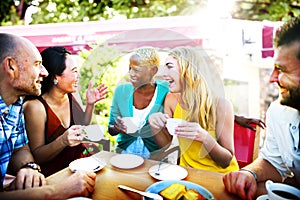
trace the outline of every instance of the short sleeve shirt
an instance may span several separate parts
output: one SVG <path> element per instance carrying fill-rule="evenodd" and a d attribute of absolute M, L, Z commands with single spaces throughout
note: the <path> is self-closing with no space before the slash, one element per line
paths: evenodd
<path fill-rule="evenodd" d="M 300 118 L 299 111 L 290 107 L 282 105 L 277 101 L 274 101 L 270 106 L 267 112 L 266 119 L 266 139 L 262 148 L 260 151 L 260 157 L 270 162 L 277 170 L 282 176 L 283 180 L 288 177 L 295 177 L 298 183 L 300 183 L 300 149 L 298 148 L 299 138 L 299 124 Z"/>
<path fill-rule="evenodd" d="M 2 187 L 4 179 L 7 170 L 8 164 L 14 150 L 19 148 L 27 144 L 28 140 L 27 135 L 25 130 L 24 117 L 22 106 L 22 98 L 18 99 L 15 103 L 8 106 L 6 105 L 1 96 L 0 97 L 0 166 L 1 184 Z"/>

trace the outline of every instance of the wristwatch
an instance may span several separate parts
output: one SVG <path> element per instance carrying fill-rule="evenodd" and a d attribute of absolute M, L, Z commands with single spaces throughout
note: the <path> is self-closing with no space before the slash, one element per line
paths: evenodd
<path fill-rule="evenodd" d="M 41 169 L 39 165 L 36 163 L 32 162 L 28 162 L 28 163 L 21 167 L 22 168 L 28 168 L 26 167 L 31 168 L 35 170 L 36 170 L 41 173 Z"/>

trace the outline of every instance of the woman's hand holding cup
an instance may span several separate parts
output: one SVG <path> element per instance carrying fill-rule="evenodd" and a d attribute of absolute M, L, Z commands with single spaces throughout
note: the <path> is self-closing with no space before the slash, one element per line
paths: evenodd
<path fill-rule="evenodd" d="M 151 115 L 150 116 L 148 119 L 149 124 L 152 131 L 152 132 L 156 133 L 161 131 L 162 128 L 164 128 L 167 122 L 167 118 L 168 119 L 170 118 L 168 114 L 164 114 L 161 112 L 157 112 L 159 113 L 155 113 Z"/>
<path fill-rule="evenodd" d="M 71 147 L 79 145 L 82 141 L 84 137 L 83 132 L 83 126 L 79 125 L 74 125 L 72 126 L 64 132 L 65 133 L 58 138 L 61 138 L 63 144 Z"/>

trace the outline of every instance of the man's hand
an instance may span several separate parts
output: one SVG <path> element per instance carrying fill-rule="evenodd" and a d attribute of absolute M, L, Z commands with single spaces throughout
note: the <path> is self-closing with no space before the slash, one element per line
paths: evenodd
<path fill-rule="evenodd" d="M 95 183 L 96 179 L 96 174 L 92 172 L 87 172 L 79 171 L 74 173 L 69 177 L 58 183 L 52 184 L 50 185 L 46 185 L 42 187 L 29 188 L 25 190 L 6 191 L 1 194 L 1 199 L 68 199 L 72 197 L 86 197 L 91 196 L 91 194 L 94 190 Z M 31 168 L 27 170 L 32 170 Z"/>
<path fill-rule="evenodd" d="M 34 170 L 30 168 L 21 168 L 18 172 L 14 181 L 13 181 L 8 189 L 9 190 L 17 190 L 35 187 L 38 187 L 46 184 L 45 178 L 43 174 L 40 173 L 36 170 Z"/>
<path fill-rule="evenodd" d="M 254 199 L 256 195 L 257 189 L 257 184 L 255 179 L 251 173 L 246 171 L 236 171 L 238 172 L 233 172 L 226 174 L 223 178 L 223 182 L 227 191 L 234 194 L 238 195 L 240 198 L 250 200 Z"/>
<path fill-rule="evenodd" d="M 69 177 L 60 183 L 55 185 L 55 190 L 57 194 L 58 194 L 60 199 L 66 199 L 72 197 L 79 196 L 83 196 L 87 197 L 88 196 L 94 191 L 94 187 L 96 183 L 96 174 L 92 172 L 88 172 L 78 171 L 73 174 Z"/>

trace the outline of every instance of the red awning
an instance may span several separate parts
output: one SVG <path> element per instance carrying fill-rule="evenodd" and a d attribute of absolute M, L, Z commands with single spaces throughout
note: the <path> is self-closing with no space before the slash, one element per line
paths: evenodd
<path fill-rule="evenodd" d="M 263 36 L 262 45 L 262 57 L 264 58 L 269 57 L 273 57 L 274 53 L 273 46 L 273 33 L 274 27 L 266 26 L 264 26 L 262 30 L 262 38 Z"/>
<path fill-rule="evenodd" d="M 66 23 L 48 24 L 21 26 L 14 26 L 0 27 L 0 32 L 10 32 L 27 38 L 30 40 L 41 50 L 50 46 L 64 46 L 73 52 L 76 52 L 84 48 L 87 48 L 90 43 L 95 43 L 99 40 L 103 42 L 106 41 L 110 45 L 116 45 L 123 50 L 130 50 L 142 46 L 152 46 L 162 48 L 172 48 L 176 46 L 187 45 L 193 46 L 202 44 L 203 35 L 199 27 L 200 24 L 196 17 L 181 17 L 144 18 L 134 19 L 119 21 L 110 20 L 101 22 L 90 22 Z"/>
<path fill-rule="evenodd" d="M 272 43 L 274 31 L 282 22 L 257 22 L 242 20 L 227 19 L 223 20 L 209 20 L 195 16 L 175 16 L 172 17 L 141 18 L 124 20 L 114 20 L 87 22 L 59 23 L 53 24 L 45 24 L 21 26 L 8 26 L 0 27 L 0 32 L 8 32 L 28 38 L 37 46 L 40 51 L 51 46 L 63 46 L 72 52 L 75 53 L 85 48 L 89 48 L 88 44 L 106 41 L 108 45 L 115 45 L 123 51 L 129 51 L 135 48 L 143 46 L 152 46 L 160 48 L 173 48 L 177 46 L 193 46 L 200 45 L 207 49 L 218 48 L 223 48 L 223 46 L 208 46 L 211 45 L 225 45 L 232 44 L 227 42 L 223 44 L 217 41 L 232 41 L 233 45 L 242 39 L 233 35 L 237 36 L 242 33 L 242 28 L 255 24 L 260 27 L 262 40 L 261 47 L 259 44 L 255 50 L 262 55 L 262 59 L 274 55 Z M 233 48 L 240 48 L 238 45 L 230 47 Z M 232 31 L 224 31 L 228 29 Z"/>
<path fill-rule="evenodd" d="M 262 29 L 262 58 L 273 57 L 274 55 L 273 39 L 274 39 L 275 32 L 282 24 L 282 22 L 278 22 L 264 21 L 263 23 L 264 25 Z"/>

